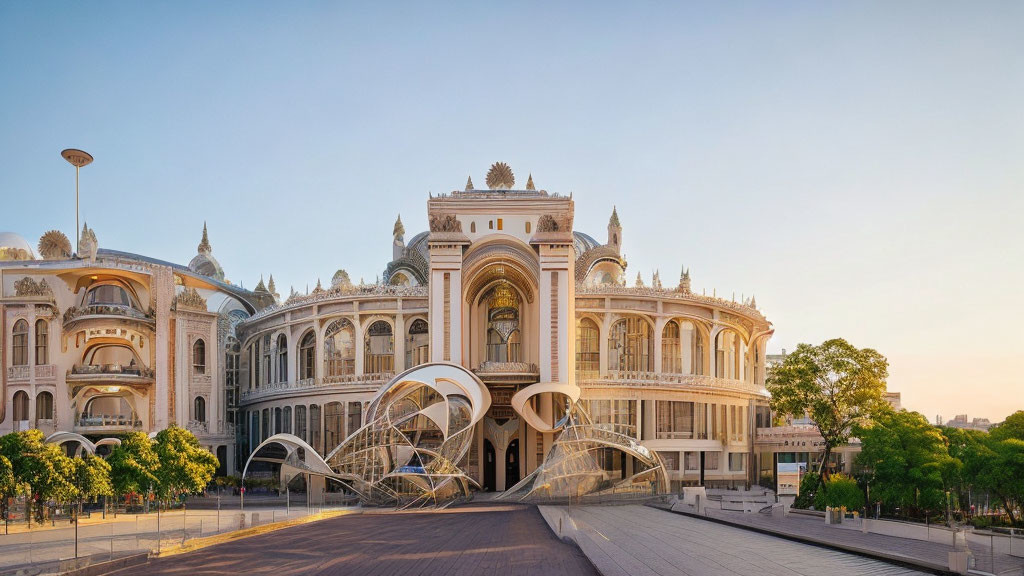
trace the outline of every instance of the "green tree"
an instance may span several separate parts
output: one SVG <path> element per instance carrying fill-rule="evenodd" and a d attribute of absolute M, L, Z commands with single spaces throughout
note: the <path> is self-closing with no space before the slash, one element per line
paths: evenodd
<path fill-rule="evenodd" d="M 115 447 L 107 460 L 111 468 L 111 476 L 113 492 L 120 497 L 129 494 L 147 494 L 150 490 L 158 487 L 159 483 L 157 476 L 160 461 L 155 450 L 153 441 L 144 432 L 133 432 L 122 438 L 121 444 Z"/>
<path fill-rule="evenodd" d="M 12 465 L 10 461 L 6 456 L 0 455 L 0 498 L 2 498 L 2 507 L 0 507 L 0 511 L 5 519 L 8 518 L 8 505 L 9 499 L 17 494 L 19 489 L 19 485 L 15 477 Z"/>
<path fill-rule="evenodd" d="M 987 491 L 1001 501 L 1012 523 L 1016 523 L 1021 517 L 1014 511 L 1024 503 L 1024 411 L 1018 411 L 1010 416 L 1002 423 L 991 428 L 989 433 L 974 436 L 966 451 L 965 476 L 973 486 Z"/>
<path fill-rule="evenodd" d="M 50 500 L 70 502 L 75 498 L 75 488 L 71 481 L 74 474 L 74 464 L 71 458 L 67 457 L 58 445 L 44 443 L 43 434 L 39 430 L 34 429 L 22 432 L 13 433 L 0 437 L 0 453 L 10 461 L 16 483 L 28 485 L 32 501 L 44 502 Z M 42 520 L 42 507 L 36 507 L 37 520 Z"/>
<path fill-rule="evenodd" d="M 859 349 L 842 339 L 831 339 L 818 346 L 800 344 L 793 353 L 786 356 L 782 364 L 774 366 L 769 372 L 766 386 L 771 395 L 771 408 L 779 413 L 801 416 L 805 414 L 812 419 L 824 442 L 824 452 L 819 469 L 819 486 L 823 486 L 828 474 L 827 463 L 834 449 L 849 441 L 852 426 L 868 419 L 871 414 L 885 407 L 886 379 L 888 375 L 888 361 L 874 349 Z"/>
<path fill-rule="evenodd" d="M 172 426 L 157 433 L 155 451 L 159 460 L 159 466 L 156 473 L 160 497 L 166 498 L 182 494 L 196 493 L 202 491 L 209 483 L 217 469 L 218 462 L 215 456 L 201 447 L 197 439 L 191 432 L 176 426 Z"/>
<path fill-rule="evenodd" d="M 915 412 L 886 410 L 878 413 L 870 424 L 855 426 L 853 433 L 861 440 L 862 448 L 856 462 L 869 471 L 871 497 L 889 508 L 920 509 L 937 511 L 945 509 L 947 472 L 956 464 L 953 458 L 949 455 L 945 438 L 939 429 L 931 425 L 923 415 Z"/>
<path fill-rule="evenodd" d="M 74 464 L 73 471 L 73 482 L 78 501 L 87 500 L 102 496 L 108 496 L 113 494 L 111 479 L 111 466 L 101 457 L 86 453 L 80 458 L 73 459 Z"/>

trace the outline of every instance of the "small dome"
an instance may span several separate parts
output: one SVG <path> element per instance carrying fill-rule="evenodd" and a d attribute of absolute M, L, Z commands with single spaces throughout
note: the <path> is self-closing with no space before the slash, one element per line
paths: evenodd
<path fill-rule="evenodd" d="M 224 273 L 218 261 L 210 254 L 197 254 L 192 260 L 187 267 L 194 272 L 217 280 L 224 281 Z"/>
<path fill-rule="evenodd" d="M 19 235 L 11 232 L 0 232 L 0 261 L 29 260 L 35 259 L 35 255 L 31 246 L 26 239 Z"/>

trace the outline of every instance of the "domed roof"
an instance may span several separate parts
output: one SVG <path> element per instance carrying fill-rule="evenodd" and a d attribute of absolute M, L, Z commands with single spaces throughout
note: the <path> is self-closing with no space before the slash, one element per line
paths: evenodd
<path fill-rule="evenodd" d="M 11 232 L 0 232 L 0 261 L 23 260 L 30 260 L 35 259 L 35 255 L 31 245 L 26 239 L 19 235 Z"/>

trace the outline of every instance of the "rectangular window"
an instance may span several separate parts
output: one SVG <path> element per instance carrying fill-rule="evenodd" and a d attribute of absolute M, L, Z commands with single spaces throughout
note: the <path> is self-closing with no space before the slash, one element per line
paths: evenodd
<path fill-rule="evenodd" d="M 685 452 L 685 460 L 684 458 L 685 471 L 690 472 L 699 472 L 700 468 L 700 452 Z"/>
<path fill-rule="evenodd" d="M 362 426 L 362 404 L 359 402 L 350 402 L 348 405 L 348 427 L 347 432 L 349 436 L 354 433 Z"/>
<path fill-rule="evenodd" d="M 715 471 L 719 469 L 719 452 L 705 452 L 705 470 Z"/>
<path fill-rule="evenodd" d="M 729 453 L 729 471 L 736 472 L 741 472 L 745 470 L 746 457 L 747 453 Z"/>
<path fill-rule="evenodd" d="M 693 437 L 694 425 L 694 402 L 666 401 L 656 401 L 656 430 L 658 439 L 688 439 Z"/>
<path fill-rule="evenodd" d="M 661 458 L 667 470 L 675 471 L 679 469 L 679 452 L 663 452 L 659 451 L 658 454 Z"/>
<path fill-rule="evenodd" d="M 503 230 L 503 219 L 499 218 L 497 220 L 497 229 L 499 230 Z"/>

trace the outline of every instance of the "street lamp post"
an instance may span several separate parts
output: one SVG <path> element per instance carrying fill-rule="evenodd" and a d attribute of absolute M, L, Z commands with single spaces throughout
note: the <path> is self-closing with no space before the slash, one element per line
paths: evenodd
<path fill-rule="evenodd" d="M 79 228 L 79 169 L 93 162 L 93 158 L 89 153 L 76 149 L 70 148 L 62 151 L 61 156 L 76 168 L 76 223 L 74 235 L 76 239 L 76 254 L 80 251 L 79 240 L 81 232 Z"/>

